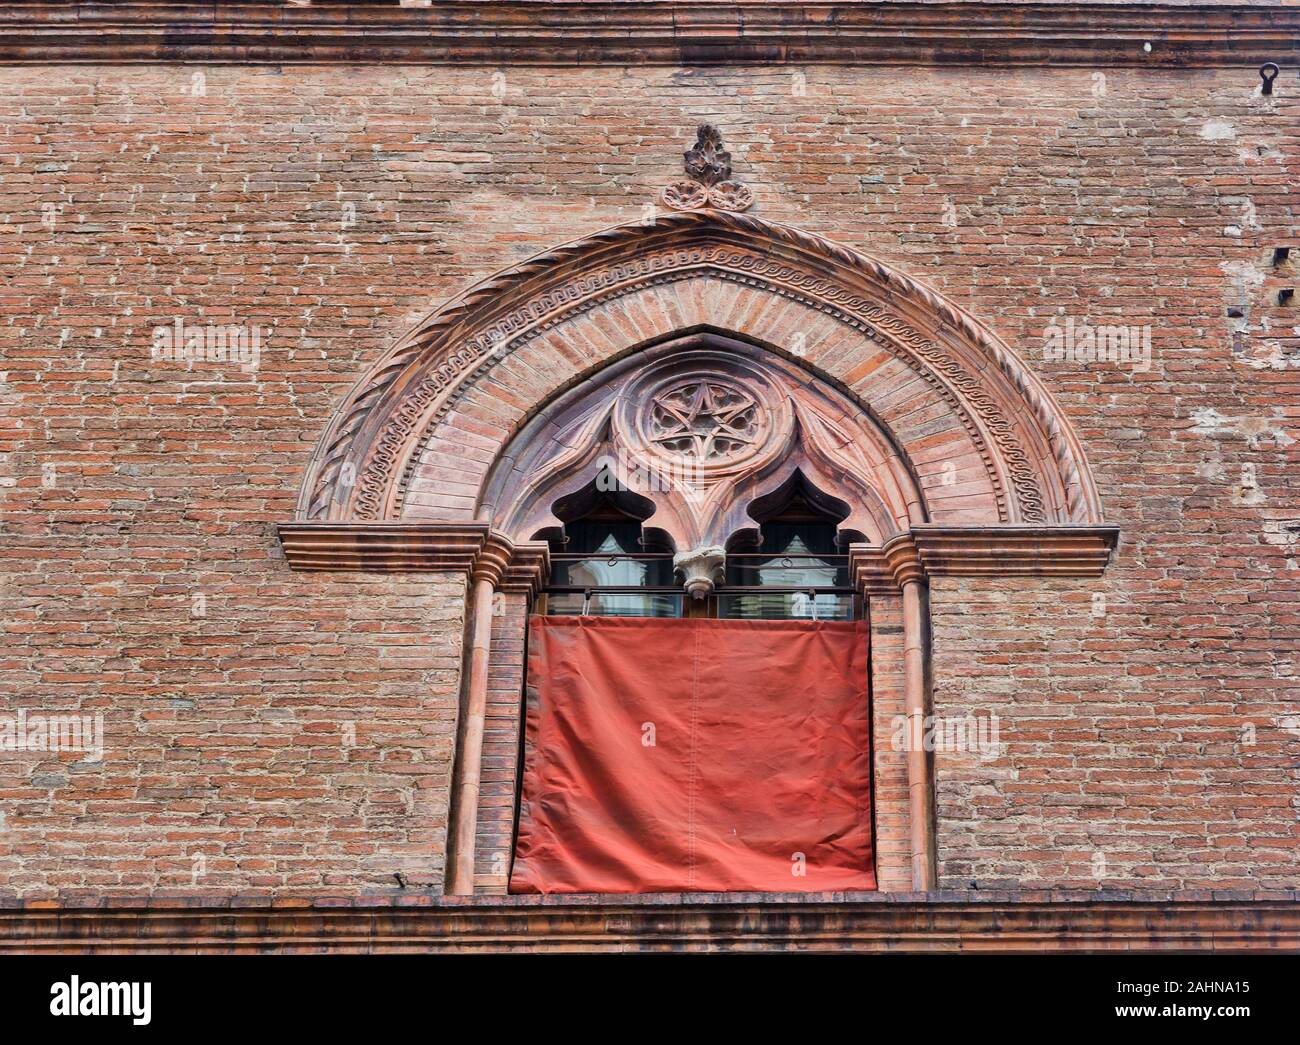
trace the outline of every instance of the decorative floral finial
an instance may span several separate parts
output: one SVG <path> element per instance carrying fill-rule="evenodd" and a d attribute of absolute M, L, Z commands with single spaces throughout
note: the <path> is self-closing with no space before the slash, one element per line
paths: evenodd
<path fill-rule="evenodd" d="M 695 180 L 707 186 L 729 179 L 732 171 L 730 153 L 724 150 L 721 133 L 714 125 L 702 124 L 697 128 L 697 140 L 695 146 L 684 153 L 685 172 Z"/>
<path fill-rule="evenodd" d="M 678 210 L 714 209 L 737 212 L 747 210 L 754 202 L 753 193 L 749 188 L 731 179 L 731 155 L 724 149 L 721 132 L 713 125 L 703 124 L 698 127 L 696 144 L 684 153 L 684 167 L 689 179 L 673 182 L 662 190 L 661 199 L 668 207 Z"/>

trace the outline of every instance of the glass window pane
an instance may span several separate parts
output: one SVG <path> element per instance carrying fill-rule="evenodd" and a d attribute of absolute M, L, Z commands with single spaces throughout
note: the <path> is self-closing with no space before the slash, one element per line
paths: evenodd
<path fill-rule="evenodd" d="M 585 598 L 583 593 L 551 593 L 547 594 L 546 611 L 547 615 L 558 615 L 565 616 L 582 614 Z"/>
<path fill-rule="evenodd" d="M 636 558 L 608 555 L 581 559 L 559 558 L 552 560 L 551 584 L 560 587 L 618 587 L 673 586 L 673 570 L 670 558 Z"/>
<path fill-rule="evenodd" d="M 800 588 L 844 586 L 846 578 L 842 578 L 843 568 L 821 559 L 780 557 L 782 558 L 756 558 L 750 561 L 733 564 L 728 570 L 727 583 L 736 586 L 753 587 L 758 586 L 769 587 Z"/>
<path fill-rule="evenodd" d="M 847 556 L 815 554 L 797 540 L 785 554 L 772 556 L 761 554 L 739 554 L 728 556 L 726 584 L 744 587 L 780 587 L 799 588 L 848 586 Z"/>
<path fill-rule="evenodd" d="M 678 594 L 614 593 L 593 591 L 588 602 L 584 593 L 548 593 L 546 614 L 564 616 L 583 615 L 585 602 L 587 614 L 595 616 L 648 617 L 666 617 L 673 618 L 682 616 L 683 596 Z"/>
<path fill-rule="evenodd" d="M 564 529 L 566 540 L 563 550 L 570 552 L 602 552 L 614 554 L 634 554 L 640 551 L 641 525 L 638 521 L 630 519 L 585 519 L 566 523 Z"/>
<path fill-rule="evenodd" d="M 854 615 L 853 596 L 848 594 L 771 591 L 740 594 L 721 594 L 717 596 L 719 617 L 730 619 L 794 619 L 817 620 L 852 620 Z"/>
<path fill-rule="evenodd" d="M 588 608 L 589 615 L 636 617 L 681 617 L 683 596 L 674 594 L 636 594 L 592 592 Z"/>
<path fill-rule="evenodd" d="M 804 522 L 766 522 L 761 525 L 762 541 L 760 550 L 768 553 L 804 554 L 811 552 L 819 554 L 834 554 L 837 549 L 836 541 L 837 527 L 836 523 Z"/>

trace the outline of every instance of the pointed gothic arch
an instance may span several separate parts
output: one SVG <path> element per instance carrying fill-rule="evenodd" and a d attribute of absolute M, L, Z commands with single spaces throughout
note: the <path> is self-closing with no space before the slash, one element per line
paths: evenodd
<path fill-rule="evenodd" d="M 871 599 L 873 646 L 902 668 L 872 679 L 878 731 L 889 709 L 906 715 L 917 737 L 930 706 L 929 576 L 1097 576 L 1107 565 L 1119 531 L 1107 524 L 1080 444 L 1061 408 L 1016 353 L 954 303 L 880 261 L 796 229 L 707 207 L 603 231 L 537 256 L 488 279 L 427 316 L 361 378 L 329 423 L 306 472 L 295 520 L 279 526 L 285 554 L 293 568 L 454 572 L 467 577 L 466 644 L 448 845 L 447 889 L 460 893 L 503 887 L 488 868 L 510 825 L 481 792 L 489 686 L 523 684 L 492 651 L 504 638 L 519 649 L 531 600 L 547 573 L 548 547 L 536 538 L 554 524 L 551 505 L 589 484 L 598 457 L 627 447 L 643 463 L 688 462 L 708 474 L 700 512 L 675 497 L 651 497 L 655 525 L 706 565 L 755 504 L 799 475 L 849 509 L 846 526 L 867 538 L 853 547 L 849 565 L 857 591 Z M 882 888 L 935 886 L 933 759 L 918 745 L 893 754 L 881 735 L 876 771 L 895 774 L 878 813 L 889 823 L 877 853 Z M 688 397 L 700 393 L 726 422 L 722 445 L 671 422 Z"/>
<path fill-rule="evenodd" d="M 848 396 L 791 362 L 747 341 L 703 331 L 651 345 L 619 360 L 537 410 L 496 457 L 483 485 L 475 515 L 514 541 L 528 540 L 557 523 L 550 506 L 586 483 L 595 471 L 606 471 L 614 484 L 647 498 L 655 510 L 648 523 L 665 531 L 680 551 L 722 544 L 749 519 L 748 507 L 800 473 L 824 493 L 838 497 L 849 507 L 844 524 L 877 545 L 929 519 L 919 481 L 886 430 Z M 702 409 L 717 421 L 701 427 L 698 419 Z M 988 513 L 997 511 L 990 494 L 986 494 Z"/>
<path fill-rule="evenodd" d="M 711 326 L 794 357 L 812 373 L 845 387 L 893 433 L 930 486 L 959 486 L 959 491 L 934 490 L 935 521 L 1045 525 L 1101 523 L 1101 508 L 1082 451 L 1063 412 L 1021 359 L 980 323 L 940 295 L 883 263 L 818 237 L 745 215 L 705 210 L 662 215 L 652 224 L 619 226 L 536 256 L 477 285 L 424 319 L 362 378 L 331 421 L 309 466 L 296 515 L 300 521 L 377 521 L 466 518 L 491 458 L 544 402 L 629 353 L 675 334 Z M 962 511 L 972 482 L 990 488 L 997 506 L 996 518 Z M 458 474 L 438 467 L 448 454 L 461 456 Z"/>

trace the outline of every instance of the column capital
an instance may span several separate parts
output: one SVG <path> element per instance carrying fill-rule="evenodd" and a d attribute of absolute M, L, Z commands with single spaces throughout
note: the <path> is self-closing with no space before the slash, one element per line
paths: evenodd
<path fill-rule="evenodd" d="M 549 545 L 543 541 L 514 542 L 499 533 L 490 533 L 470 573 L 475 580 L 489 579 L 497 590 L 534 596 L 544 587 L 549 574 Z"/>

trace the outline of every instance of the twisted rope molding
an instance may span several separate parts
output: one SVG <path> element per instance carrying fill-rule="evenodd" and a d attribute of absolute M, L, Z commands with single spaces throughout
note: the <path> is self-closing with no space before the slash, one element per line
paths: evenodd
<path fill-rule="evenodd" d="M 931 364 L 961 387 L 963 396 L 983 415 L 998 404 L 938 346 L 871 302 L 882 298 L 934 316 L 991 360 L 1021 398 L 1042 433 L 1065 485 L 1066 509 L 1071 521 L 1100 522 L 1096 493 L 1077 442 L 1048 392 L 1017 356 L 966 313 L 921 284 L 880 261 L 814 235 L 747 215 L 693 210 L 661 216 L 651 225 L 619 225 L 542 253 L 482 281 L 423 319 L 352 391 L 319 445 L 299 502 L 299 517 L 313 520 L 347 507 L 348 492 L 357 478 L 349 460 L 360 438 L 370 436 L 375 442 L 354 505 L 361 517 L 379 517 L 388 480 L 425 409 L 448 385 L 474 378 L 510 340 L 572 305 L 590 300 L 603 288 L 591 273 L 610 257 L 623 264 L 606 266 L 606 277 L 644 278 L 654 248 L 672 245 L 685 255 L 674 262 L 682 267 L 704 263 L 706 247 L 737 246 L 785 260 L 789 279 L 818 285 L 813 307 L 830 312 L 833 300 L 848 301 L 873 312 L 869 321 L 919 349 L 923 346 Z M 1027 522 L 1042 511 L 1041 493 L 1031 484 L 1035 474 L 1026 457 L 1009 452 L 1007 460 Z M 1000 443 L 1014 431 L 1001 414 L 990 430 Z M 875 282 L 884 286 L 883 295 L 869 284 L 864 297 L 850 292 L 845 284 Z M 421 366 L 422 358 L 442 351 L 439 362 Z M 524 309 L 511 304 L 538 291 Z M 391 410 L 381 408 L 394 398 L 400 399 Z M 678 240 L 702 239 L 683 248 Z M 831 280 L 816 271 L 829 268 Z"/>
<path fill-rule="evenodd" d="M 961 400 L 938 376 L 910 354 L 907 347 L 851 313 L 793 289 L 746 273 L 718 267 L 719 262 L 740 262 L 742 255 L 719 256 L 720 247 L 712 255 L 702 252 L 703 263 L 609 286 L 601 293 L 554 314 L 508 342 L 512 351 L 576 317 L 610 301 L 645 289 L 694 278 L 702 273 L 744 286 L 755 287 L 829 315 L 890 351 L 926 381 L 958 415 L 980 456 L 992 486 L 1001 520 L 1009 520 L 1001 474 L 980 429 Z M 419 424 L 423 432 L 406 458 L 405 468 L 392 490 L 392 514 L 399 515 L 419 458 L 444 418 L 490 364 L 486 362 L 462 378 Z M 387 471 L 367 468 L 362 495 L 368 508 L 377 505 L 390 485 Z M 440 381 L 423 384 L 410 401 L 413 416 L 434 400 L 445 385 Z M 1027 477 L 1032 489 L 1026 493 L 1027 504 L 1041 506 L 1041 498 L 1036 496 L 1037 486 L 1032 470 Z M 906 333 L 913 344 L 932 345 L 901 323 L 892 324 Z M 648 268 L 671 266 L 674 258 L 670 252 L 647 264 Z M 394 448 L 403 442 L 398 429 L 394 425 Z M 1023 460 L 1024 456 L 1016 446 L 1013 451 Z M 755 259 L 746 254 L 743 259 L 752 263 Z M 819 281 L 820 286 L 831 288 L 831 284 Z M 401 429 L 407 429 L 407 421 L 403 419 Z M 864 299 L 852 299 L 861 305 Z"/>

